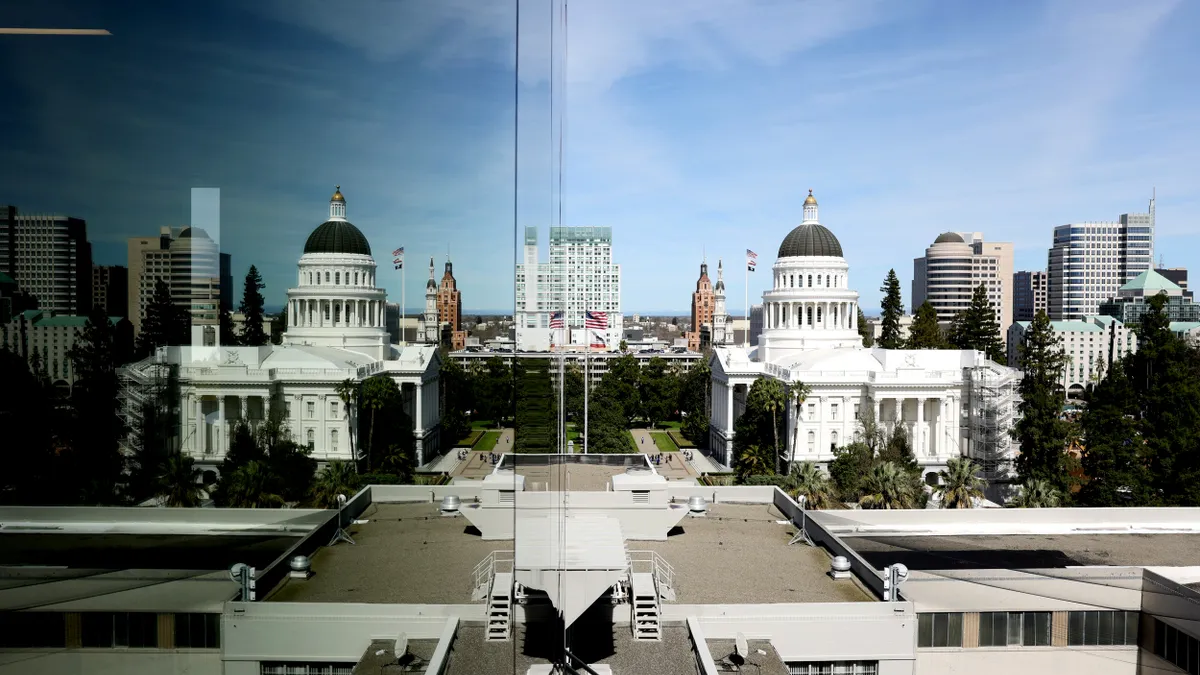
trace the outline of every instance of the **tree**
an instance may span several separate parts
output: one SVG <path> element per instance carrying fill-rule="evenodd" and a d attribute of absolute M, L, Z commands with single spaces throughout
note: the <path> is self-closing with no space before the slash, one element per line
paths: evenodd
<path fill-rule="evenodd" d="M 767 378 L 759 378 L 752 386 L 747 398 L 747 407 L 753 405 L 768 413 L 771 417 L 772 447 L 774 451 L 773 474 L 780 474 L 779 441 L 779 416 L 786 411 L 787 399 L 783 385 L 778 380 Z"/>
<path fill-rule="evenodd" d="M 936 311 L 929 301 L 925 301 L 917 310 L 909 331 L 909 337 L 905 346 L 909 349 L 944 349 L 950 347 L 939 325 Z"/>
<path fill-rule="evenodd" d="M 376 375 L 363 381 L 361 392 L 360 406 L 369 412 L 369 422 L 366 452 L 366 464 L 369 471 L 373 468 L 374 452 L 376 448 L 375 441 L 376 418 L 379 411 L 391 405 L 399 399 L 400 392 L 394 380 L 385 375 Z"/>
<path fill-rule="evenodd" d="M 156 280 L 153 294 L 150 302 L 147 306 L 137 343 L 137 352 L 143 356 L 150 355 L 160 346 L 189 344 L 190 315 L 173 302 L 168 284 L 161 278 Z"/>
<path fill-rule="evenodd" d="M 588 413 L 587 449 L 589 453 L 606 454 L 628 453 L 637 452 L 626 426 L 626 419 L 621 402 L 613 394 L 613 381 L 606 375 L 591 397 Z"/>
<path fill-rule="evenodd" d="M 863 495 L 858 502 L 862 509 L 907 509 L 916 508 L 919 503 L 918 493 L 924 492 L 919 479 L 892 462 L 883 462 L 874 466 L 863 481 Z"/>
<path fill-rule="evenodd" d="M 517 361 L 515 377 L 517 381 L 514 420 L 514 434 L 513 451 L 521 453 L 553 453 L 557 451 L 556 417 L 555 412 L 557 401 L 550 371 L 550 362 L 545 359 L 521 359 Z"/>
<path fill-rule="evenodd" d="M 1021 486 L 1020 493 L 1007 504 L 1011 507 L 1022 508 L 1052 508 L 1060 506 L 1061 494 L 1047 481 L 1034 479 L 1026 482 Z"/>
<path fill-rule="evenodd" d="M 835 491 L 828 477 L 813 463 L 806 461 L 796 467 L 789 476 L 792 486 L 789 492 L 793 498 L 797 499 L 802 495 L 805 499 L 805 508 L 814 509 L 828 509 L 840 506 L 835 496 Z"/>
<path fill-rule="evenodd" d="M 243 298 L 239 306 L 239 311 L 243 314 L 244 320 L 241 337 L 241 344 L 248 346 L 261 346 L 269 343 L 269 338 L 263 329 L 264 315 L 264 298 L 260 290 L 266 288 L 261 276 L 253 264 L 245 276 Z"/>
<path fill-rule="evenodd" d="M 337 384 L 336 392 L 343 405 L 344 415 L 348 422 L 350 448 L 353 460 L 350 464 L 357 470 L 358 451 L 357 446 L 357 425 L 356 412 L 359 387 L 354 380 L 347 378 Z"/>
<path fill-rule="evenodd" d="M 481 419 L 490 420 L 498 427 L 502 426 L 505 418 L 513 412 L 513 371 L 500 356 L 492 356 L 481 366 L 477 366 L 472 378 L 475 385 L 475 403 Z"/>
<path fill-rule="evenodd" d="M 474 398 L 470 374 L 459 362 L 448 356 L 443 356 L 439 378 L 439 391 L 441 398 L 442 420 L 441 418 L 442 437 L 445 444 L 454 443 L 468 436 L 471 428 L 468 413 L 473 407 Z"/>
<path fill-rule="evenodd" d="M 50 391 L 39 383 L 31 371 L 27 360 L 19 353 L 10 351 L 0 344 L 0 392 L 0 429 L 4 430 L 5 438 L 0 447 L 0 457 L 4 464 L 4 471 L 0 471 L 0 502 L 26 505 L 73 502 L 75 496 L 64 494 L 60 472 L 60 459 L 56 451 L 56 431 L 69 426 L 60 419 L 61 413 L 52 401 Z"/>
<path fill-rule="evenodd" d="M 222 489 L 224 506 L 236 508 L 251 508 L 282 507 L 285 503 L 284 498 L 272 489 L 274 481 L 266 461 L 255 460 L 238 467 L 230 476 L 222 478 Z"/>
<path fill-rule="evenodd" d="M 309 449 L 295 442 L 278 408 L 272 407 L 267 419 L 254 425 L 244 421 L 237 422 L 231 431 L 229 450 L 221 465 L 221 477 L 212 495 L 217 506 L 282 506 L 288 502 L 298 503 L 309 498 L 317 462 L 311 458 Z M 268 496 L 256 501 L 246 496 L 256 490 Z"/>
<path fill-rule="evenodd" d="M 872 347 L 874 344 L 873 328 L 865 316 L 861 308 L 857 308 L 857 328 L 864 347 Z"/>
<path fill-rule="evenodd" d="M 625 421 L 623 426 L 627 429 L 632 427 L 641 410 L 640 384 L 642 375 L 641 368 L 633 355 L 627 352 L 614 359 L 610 360 L 609 369 L 602 378 L 601 384 L 606 390 L 611 400 L 619 406 Z"/>
<path fill-rule="evenodd" d="M 159 496 L 163 497 L 168 507 L 194 507 L 199 505 L 202 491 L 200 483 L 201 470 L 195 466 L 193 457 L 177 454 L 168 458 L 165 464 L 163 472 L 160 477 Z"/>
<path fill-rule="evenodd" d="M 678 377 L 670 371 L 665 361 L 658 357 L 652 357 L 641 371 L 639 379 L 639 397 L 642 403 L 642 413 L 652 429 L 675 412 L 678 395 Z"/>
<path fill-rule="evenodd" d="M 1004 362 L 1005 358 L 1003 341 L 1000 335 L 1000 328 L 995 316 L 995 312 L 987 296 L 987 286 L 982 283 L 974 289 L 971 302 L 967 310 L 959 315 L 952 325 L 951 338 L 958 349 L 973 350 L 984 352 L 988 358 L 998 363 Z"/>
<path fill-rule="evenodd" d="M 960 457 L 951 457 L 947 462 L 947 468 L 938 472 L 940 484 L 935 488 L 935 492 L 940 495 L 942 508 L 973 508 L 978 500 L 983 499 L 983 491 L 984 481 L 976 475 L 980 468 L 970 458 Z"/>
<path fill-rule="evenodd" d="M 340 495 L 344 495 L 348 498 L 354 494 L 357 488 L 358 478 L 354 465 L 350 462 L 331 461 L 317 476 L 312 489 L 312 505 L 317 508 L 335 508 L 339 505 L 336 498 Z"/>
<path fill-rule="evenodd" d="M 271 318 L 271 331 L 270 340 L 272 344 L 277 345 L 281 344 L 289 322 L 289 310 L 286 304 L 283 309 Z"/>
<path fill-rule="evenodd" d="M 1065 465 L 1066 442 L 1070 425 L 1062 419 L 1062 405 L 1061 384 L 1067 361 L 1061 339 L 1055 332 L 1045 312 L 1040 309 L 1024 335 L 1023 342 L 1018 346 L 1019 366 L 1024 373 L 1019 385 L 1020 402 L 1018 406 L 1020 417 L 1011 434 L 1020 444 L 1020 453 L 1016 459 L 1016 468 L 1021 481 L 1044 480 L 1061 492 L 1066 490 L 1068 477 Z"/>
<path fill-rule="evenodd" d="M 584 375 L 582 370 L 576 363 L 569 363 L 566 368 L 563 396 L 566 418 L 581 426 L 584 417 L 584 400 L 585 390 Z"/>
<path fill-rule="evenodd" d="M 874 452 L 867 444 L 857 441 L 833 450 L 834 458 L 829 465 L 829 474 L 835 488 L 840 497 L 847 501 L 857 502 L 862 495 L 862 482 L 875 462 Z"/>
<path fill-rule="evenodd" d="M 890 269 L 883 285 L 880 289 L 884 296 L 881 306 L 881 334 L 879 340 L 879 346 L 885 349 L 901 349 L 904 343 L 900 332 L 900 318 L 904 313 L 899 281 L 894 269 Z"/>
<path fill-rule="evenodd" d="M 115 329 L 102 307 L 93 307 L 79 336 L 68 354 L 76 380 L 72 392 L 72 440 L 65 464 L 84 504 L 112 503 L 116 496 L 115 489 L 122 478 L 124 460 L 118 445 L 125 431 L 125 425 L 119 414 L 119 384 L 114 356 L 117 350 Z"/>
<path fill-rule="evenodd" d="M 739 482 L 744 483 L 749 476 L 775 475 L 772 460 L 773 451 L 770 446 L 751 444 L 744 447 L 737 455 L 734 468 Z"/>
<path fill-rule="evenodd" d="M 618 351 L 622 353 L 628 353 L 628 346 L 626 340 L 623 339 L 619 342 Z"/>
<path fill-rule="evenodd" d="M 1086 405 L 1079 423 L 1083 436 L 1082 469 L 1086 479 L 1077 496 L 1080 503 L 1089 506 L 1144 506 L 1158 503 L 1150 471 L 1150 451 L 1140 430 L 1140 422 L 1135 414 L 1137 394 L 1123 364 L 1118 362 L 1106 378 L 1086 394 Z"/>
<path fill-rule="evenodd" d="M 240 344 L 240 339 L 236 332 L 231 314 L 226 309 L 221 309 L 219 315 L 219 333 L 221 345 L 227 346 L 231 346 Z"/>

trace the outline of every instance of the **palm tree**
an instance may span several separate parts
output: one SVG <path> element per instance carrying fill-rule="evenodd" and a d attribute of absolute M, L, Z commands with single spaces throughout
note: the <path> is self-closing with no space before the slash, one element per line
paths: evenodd
<path fill-rule="evenodd" d="M 862 509 L 906 509 L 915 508 L 917 501 L 916 487 L 910 475 L 903 471 L 894 462 L 884 462 L 873 467 L 864 479 L 863 486 L 864 496 L 858 501 Z"/>
<path fill-rule="evenodd" d="M 271 476 L 265 462 L 256 460 L 249 462 L 235 470 L 233 474 L 223 480 L 222 489 L 228 506 L 239 508 L 282 507 L 285 500 L 279 495 L 270 491 Z"/>
<path fill-rule="evenodd" d="M 763 409 L 771 414 L 774 443 L 774 456 L 773 466 L 775 475 L 780 473 L 780 465 L 778 431 L 777 413 L 786 409 L 786 394 L 779 380 L 767 379 L 763 383 L 763 397 L 762 401 Z"/>
<path fill-rule="evenodd" d="M 201 497 L 202 489 L 199 483 L 202 470 L 194 466 L 194 458 L 176 454 L 169 457 L 159 478 L 159 496 L 164 497 L 168 507 L 194 507 L 198 505 Z"/>
<path fill-rule="evenodd" d="M 770 459 L 764 451 L 768 449 L 758 445 L 751 445 L 746 447 L 742 453 L 737 459 L 737 471 L 739 479 L 743 479 L 747 476 L 756 475 L 766 475 L 771 473 L 772 469 Z"/>
<path fill-rule="evenodd" d="M 357 466 L 356 462 L 358 458 L 356 450 L 357 428 L 355 421 L 353 406 L 354 399 L 358 389 L 357 384 L 352 380 L 348 378 L 337 385 L 336 391 L 343 404 L 345 415 L 348 421 L 349 432 L 348 432 L 352 455 L 352 464 L 356 472 Z"/>
<path fill-rule="evenodd" d="M 1033 479 L 1028 481 L 1022 486 L 1019 494 L 1008 503 L 1009 507 L 1026 508 L 1050 508 L 1059 507 L 1061 500 L 1061 494 L 1046 480 Z"/>
<path fill-rule="evenodd" d="M 368 434 L 368 446 L 366 451 L 367 467 L 369 471 L 372 467 L 371 456 L 373 447 L 376 413 L 387 405 L 395 386 L 393 381 L 385 376 L 378 376 L 367 379 L 363 384 L 360 405 L 371 411 L 371 416 Z"/>
<path fill-rule="evenodd" d="M 794 499 L 804 495 L 806 508 L 819 509 L 835 508 L 837 502 L 834 495 L 834 489 L 828 477 L 811 461 L 805 461 L 796 468 L 790 476 L 792 486 L 789 492 Z"/>
<path fill-rule="evenodd" d="M 961 457 L 951 457 L 947 463 L 947 469 L 938 472 L 940 483 L 934 490 L 941 496 L 942 508 L 972 508 L 978 500 L 983 498 L 983 489 L 984 481 L 975 475 L 981 468 L 969 458 Z"/>
<path fill-rule="evenodd" d="M 312 497 L 313 505 L 319 508 L 336 508 L 338 495 L 350 495 L 355 491 L 358 479 L 352 462 L 331 461 L 318 475 L 312 489 Z"/>

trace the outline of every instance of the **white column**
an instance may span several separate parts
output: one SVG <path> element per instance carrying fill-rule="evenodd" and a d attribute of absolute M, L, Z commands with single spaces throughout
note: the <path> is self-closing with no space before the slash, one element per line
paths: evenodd
<path fill-rule="evenodd" d="M 229 436 L 226 422 L 225 409 L 225 396 L 221 395 L 218 399 L 218 422 L 217 427 L 219 434 L 217 438 L 215 451 L 222 455 L 228 453 L 228 438 Z"/>
<path fill-rule="evenodd" d="M 415 395 L 415 429 L 418 433 L 423 432 L 425 425 L 425 420 L 423 416 L 423 386 L 419 381 L 416 386 Z"/>
<path fill-rule="evenodd" d="M 916 400 L 917 404 L 917 418 L 915 428 L 915 441 L 913 445 L 915 456 L 922 457 L 926 455 L 924 444 L 925 433 L 924 410 L 926 399 L 918 397 Z"/>
<path fill-rule="evenodd" d="M 193 445 L 195 453 L 202 456 L 204 451 L 203 418 L 202 395 L 193 395 L 194 402 L 195 426 L 195 441 Z"/>
<path fill-rule="evenodd" d="M 726 388 L 726 411 L 725 426 L 727 439 L 731 436 L 733 427 L 733 406 L 734 388 L 731 382 L 727 382 L 725 386 Z"/>
<path fill-rule="evenodd" d="M 875 403 L 877 408 L 876 417 L 876 423 L 878 424 L 883 421 L 883 417 L 884 401 L 883 397 L 878 394 L 876 396 Z"/>
<path fill-rule="evenodd" d="M 239 397 L 240 406 L 239 411 L 239 419 L 249 422 L 248 397 L 243 395 Z"/>

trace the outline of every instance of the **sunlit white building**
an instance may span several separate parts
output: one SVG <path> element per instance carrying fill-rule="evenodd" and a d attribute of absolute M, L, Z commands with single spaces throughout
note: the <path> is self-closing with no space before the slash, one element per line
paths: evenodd
<path fill-rule="evenodd" d="M 180 385 L 180 446 L 204 469 L 215 470 L 228 451 L 230 434 L 237 421 L 262 422 L 275 410 L 286 422 L 295 440 L 308 447 L 317 461 L 350 460 L 359 449 L 352 436 L 355 421 L 338 393 L 338 385 L 348 379 L 356 382 L 381 373 L 395 380 L 403 396 L 405 413 L 412 418 L 417 461 L 419 465 L 437 454 L 440 446 L 437 431 L 440 418 L 438 384 L 440 359 L 435 345 L 408 345 L 401 347 L 391 344 L 385 324 L 386 291 L 376 286 L 376 264 L 364 234 L 346 219 L 346 202 L 339 189 L 331 198 L 329 218 L 308 236 L 298 267 L 298 284 L 288 291 L 288 322 L 282 345 L 251 346 L 174 346 L 161 348 L 157 354 L 123 369 L 127 420 L 136 421 L 139 400 L 153 387 L 164 365 L 178 366 Z"/>
<path fill-rule="evenodd" d="M 810 192 L 804 203 L 803 221 L 784 238 L 772 269 L 773 286 L 762 294 L 763 326 L 755 344 L 749 347 L 715 346 L 710 361 L 713 379 L 709 452 L 716 461 L 732 467 L 734 424 L 744 411 L 748 389 L 759 376 L 776 379 L 787 385 L 803 383 L 812 388 L 805 401 L 788 405 L 786 443 L 788 454 L 794 461 L 813 461 L 825 466 L 834 457 L 833 450 L 852 442 L 861 431 L 861 421 L 869 410 L 883 425 L 902 424 L 927 475 L 944 467 L 949 458 L 965 454 L 977 459 L 989 472 L 1004 471 L 1015 450 L 1006 433 L 1016 411 L 1018 371 L 988 360 L 982 352 L 962 350 L 892 350 L 864 348 L 858 330 L 858 294 L 849 283 L 849 267 L 837 237 L 818 220 L 818 202 Z"/>

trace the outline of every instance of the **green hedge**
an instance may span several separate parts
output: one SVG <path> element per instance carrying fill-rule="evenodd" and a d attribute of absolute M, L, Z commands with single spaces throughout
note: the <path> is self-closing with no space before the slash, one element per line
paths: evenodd
<path fill-rule="evenodd" d="M 458 441 L 454 446 L 456 448 L 463 448 L 461 447 L 473 448 L 482 438 L 485 432 L 480 429 L 475 429 L 469 433 L 466 437 Z"/>
<path fill-rule="evenodd" d="M 694 448 L 696 445 L 684 437 L 680 431 L 672 429 L 666 433 L 678 448 Z"/>

